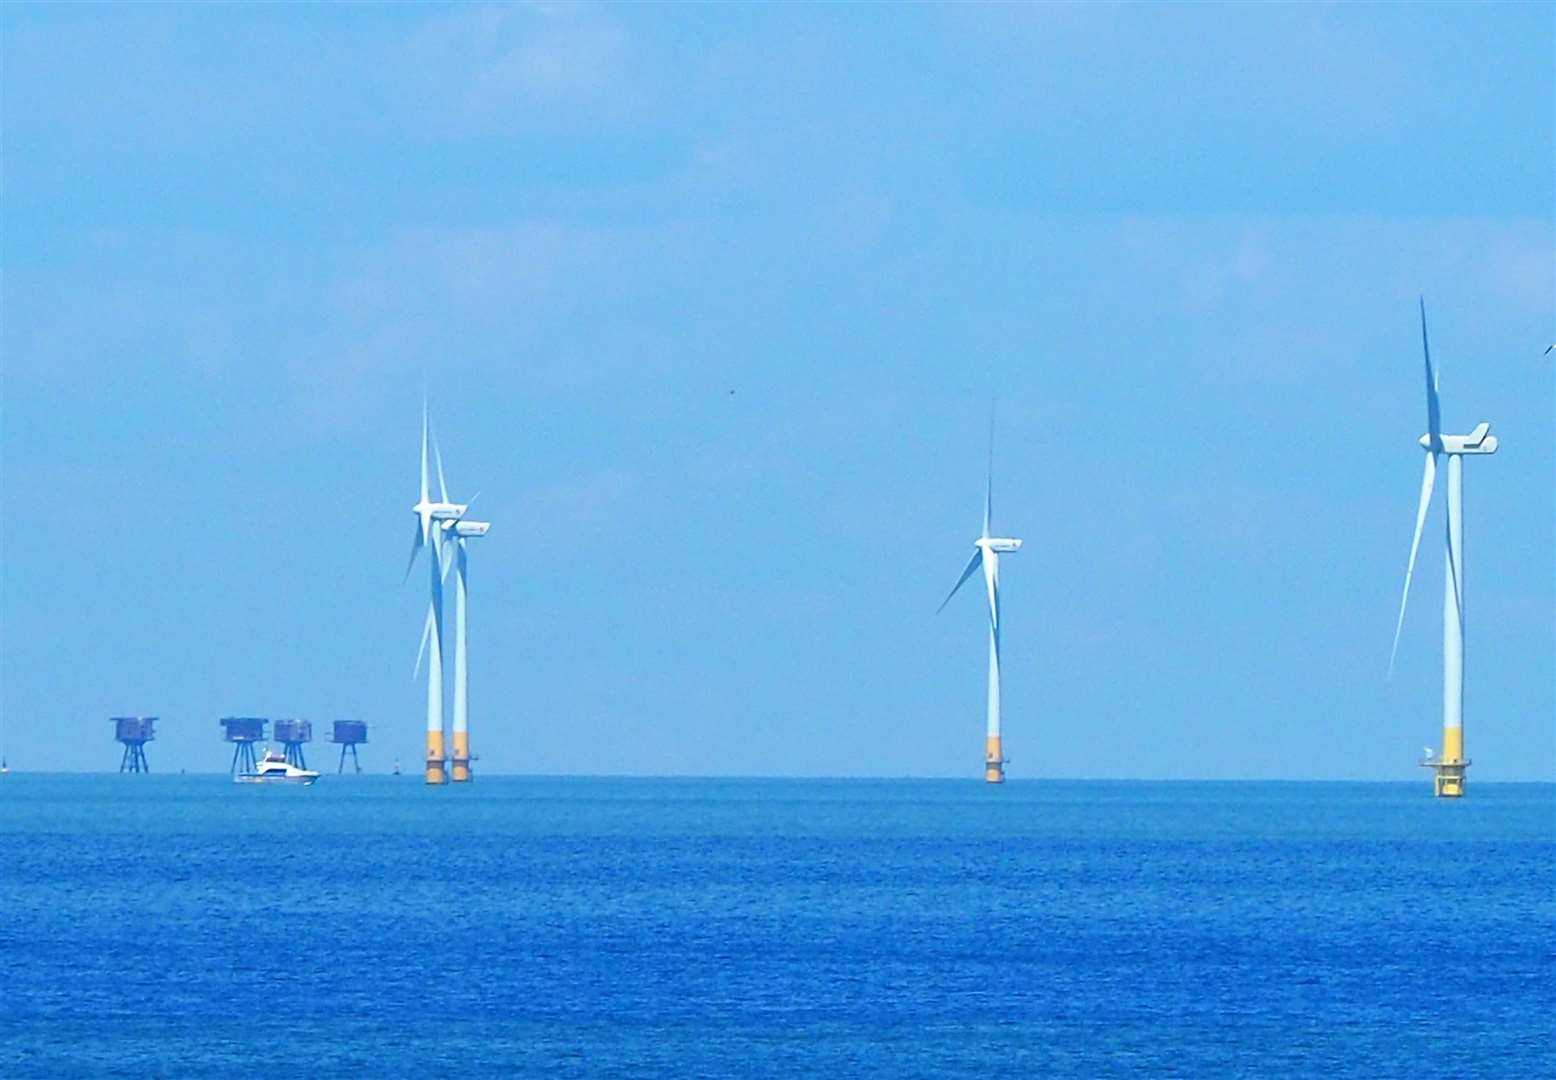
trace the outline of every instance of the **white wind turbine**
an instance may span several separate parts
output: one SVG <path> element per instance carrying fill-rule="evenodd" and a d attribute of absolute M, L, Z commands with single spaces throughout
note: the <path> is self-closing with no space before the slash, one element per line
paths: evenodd
<path fill-rule="evenodd" d="M 439 574 L 438 593 L 429 611 L 417 657 L 417 673 L 428 645 L 434 638 L 434 625 L 438 630 L 436 645 L 440 645 L 441 619 L 441 590 L 451 567 L 456 569 L 456 598 L 454 658 L 454 697 L 452 739 L 452 778 L 455 783 L 471 780 L 468 717 L 468 576 L 467 539 L 487 535 L 491 523 L 469 519 L 464 516 L 475 497 L 462 504 L 448 502 L 440 451 L 434 434 L 431 443 L 444 505 L 459 512 L 458 517 L 438 519 L 432 531 L 437 534 Z"/>
<path fill-rule="evenodd" d="M 423 653 L 431 646 L 428 667 L 426 734 L 427 743 L 426 780 L 428 784 L 440 784 L 446 781 L 442 707 L 442 582 L 446 569 L 442 535 L 447 525 L 462 518 L 468 506 L 449 502 L 439 454 L 437 460 L 440 499 L 436 502 L 430 498 L 428 463 L 429 421 L 424 403 L 420 466 L 420 499 L 412 508 L 418 519 L 411 552 L 405 573 L 407 579 L 421 549 L 430 546 L 430 599 L 416 666 L 418 675 Z"/>
<path fill-rule="evenodd" d="M 456 579 L 456 606 L 453 741 L 453 780 L 466 783 L 471 777 L 468 725 L 468 674 L 467 619 L 468 593 L 467 540 L 486 535 L 491 523 L 462 518 L 445 524 L 444 528 L 453 538 Z"/>
<path fill-rule="evenodd" d="M 989 616 L 989 654 L 985 778 L 990 783 L 1003 783 L 1005 758 L 1002 751 L 1001 721 L 999 555 L 1019 550 L 1023 542 L 1019 539 L 994 537 L 990 535 L 992 507 L 993 421 L 991 416 L 988 468 L 982 530 L 980 536 L 974 543 L 975 551 L 957 582 L 937 609 L 937 613 L 942 610 L 965 582 L 981 565 L 985 582 Z"/>
<path fill-rule="evenodd" d="M 1464 584 L 1462 497 L 1462 457 L 1495 453 L 1499 440 L 1489 433 L 1489 423 L 1481 422 L 1467 435 L 1443 435 L 1441 428 L 1438 382 L 1430 357 L 1423 297 L 1420 310 L 1428 411 L 1428 432 L 1419 440 L 1426 453 L 1414 532 L 1389 664 L 1392 675 L 1418 549 L 1433 493 L 1438 457 L 1445 454 L 1448 459 L 1447 526 L 1445 533 L 1445 581 L 1443 646 L 1444 668 L 1443 712 L 1444 720 L 1443 747 L 1440 757 L 1422 762 L 1435 770 L 1435 792 L 1440 796 L 1461 796 L 1464 788 L 1464 771 L 1470 762 L 1463 757 Z"/>

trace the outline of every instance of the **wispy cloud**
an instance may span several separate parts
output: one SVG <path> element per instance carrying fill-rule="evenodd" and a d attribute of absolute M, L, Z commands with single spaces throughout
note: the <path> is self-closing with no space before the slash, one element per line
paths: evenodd
<path fill-rule="evenodd" d="M 597 118 L 627 113 L 642 95 L 641 81 L 635 77 L 631 41 L 621 24 L 600 7 L 580 4 L 539 3 L 476 6 L 438 14 L 420 26 L 398 51 L 397 60 L 408 68 L 425 105 L 466 126 L 510 128 L 582 113 Z"/>
<path fill-rule="evenodd" d="M 624 468 L 603 468 L 568 479 L 559 479 L 529 487 L 506 500 L 494 515 L 514 524 L 510 527 L 518 543 L 540 550 L 555 550 L 558 529 L 576 540 L 586 538 L 589 546 L 617 544 L 641 524 L 626 524 L 623 506 L 639 507 L 646 497 L 662 501 L 665 493 L 650 490 L 657 481 L 641 471 Z"/>
<path fill-rule="evenodd" d="M 633 238 L 624 233 L 552 221 L 535 221 L 488 227 L 424 227 L 406 230 L 360 255 L 356 267 L 339 280 L 329 293 L 336 329 L 325 344 L 303 362 L 297 380 L 309 411 L 333 416 L 352 409 L 354 402 L 372 387 L 407 374 L 458 364 L 477 341 L 485 350 L 510 347 L 569 310 L 581 287 L 622 263 L 633 245 Z"/>
<path fill-rule="evenodd" d="M 1529 219 L 1497 220 L 1451 219 L 1427 223 L 1416 242 L 1421 250 L 1421 260 L 1432 274 L 1457 276 L 1479 292 L 1532 316 L 1551 313 L 1556 290 L 1556 260 L 1551 253 L 1556 249 L 1551 222 Z"/>
<path fill-rule="evenodd" d="M 1405 219 L 1370 216 L 1317 214 L 1289 216 L 1139 216 L 1122 219 L 1118 231 L 1120 246 L 1140 267 L 1161 277 L 1186 311 L 1205 311 L 1230 303 L 1268 303 L 1288 296 L 1293 288 L 1306 289 L 1308 301 L 1339 287 L 1379 288 L 1407 295 L 1444 288 L 1474 292 L 1532 316 L 1548 312 L 1556 285 L 1550 222 L 1532 218 L 1427 217 Z"/>
<path fill-rule="evenodd" d="M 1058 91 L 1068 100 L 1085 100 L 1097 114 L 1129 121 L 1169 103 L 1245 117 L 1261 117 L 1268 125 L 1333 125 L 1375 132 L 1385 130 L 1412 87 L 1412 74 L 1400 60 L 1398 44 L 1367 20 L 1346 17 L 1339 5 L 1266 5 L 1259 7 L 1164 5 L 1152 8 L 1110 3 L 1048 3 L 1040 4 L 946 5 L 939 9 L 951 31 L 985 53 L 995 74 L 1005 77 L 1008 92 L 1030 100 L 1047 101 Z M 1214 54 L 1198 47 L 1212 31 L 1221 48 Z"/>
<path fill-rule="evenodd" d="M 1184 309 L 1195 311 L 1213 309 L 1234 294 L 1246 294 L 1265 285 L 1278 268 L 1271 231 L 1267 225 L 1252 223 L 1234 224 L 1222 229 L 1206 229 L 1202 223 L 1190 228 L 1186 223 L 1157 218 L 1129 217 L 1120 222 L 1119 237 L 1124 250 L 1132 254 L 1141 267 L 1169 277 Z"/>
<path fill-rule="evenodd" d="M 548 220 L 499 226 L 458 228 L 419 228 L 403 232 L 365 258 L 363 267 L 336 290 L 337 303 L 346 316 L 367 322 L 438 311 L 451 319 L 506 323 L 523 318 L 581 275 L 608 265 L 620 256 L 620 238 L 608 232 Z"/>

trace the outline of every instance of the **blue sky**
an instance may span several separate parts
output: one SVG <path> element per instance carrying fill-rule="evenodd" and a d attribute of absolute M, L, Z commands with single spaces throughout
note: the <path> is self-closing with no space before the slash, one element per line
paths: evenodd
<path fill-rule="evenodd" d="M 472 736 L 484 772 L 977 776 L 981 757 L 985 618 L 973 592 L 933 615 L 978 534 L 987 409 L 997 393 L 996 527 L 1027 541 L 1005 564 L 1007 749 L 1011 776 L 1425 779 L 1412 762 L 1440 734 L 1441 502 L 1430 523 L 1394 681 L 1384 676 L 1416 500 L 1425 412 L 1415 297 L 1426 294 L 1448 428 L 1490 420 L 1503 448 L 1467 466 L 1467 747 L 1480 780 L 1550 778 L 1556 769 L 1553 499 L 1553 207 L 1556 16 L 1549 5 L 1047 6 L 8 6 L 0 10 L 3 107 L 3 703 L 6 751 L 15 768 L 113 769 L 109 715 L 159 714 L 153 768 L 225 769 L 216 718 L 234 714 L 368 720 L 370 768 L 419 758 L 424 693 L 412 676 L 425 587 L 399 582 L 413 521 L 419 410 L 427 392 L 454 488 L 495 524 L 472 551 Z"/>

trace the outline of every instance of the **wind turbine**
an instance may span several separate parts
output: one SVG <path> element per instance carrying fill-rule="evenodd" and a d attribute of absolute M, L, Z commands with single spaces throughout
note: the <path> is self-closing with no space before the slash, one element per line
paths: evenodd
<path fill-rule="evenodd" d="M 431 445 L 444 507 L 459 512 L 455 517 L 438 517 L 432 527 L 438 549 L 436 594 L 429 611 L 417 660 L 417 671 L 430 641 L 436 654 L 441 661 L 441 590 L 451 567 L 456 568 L 455 659 L 451 778 L 456 784 L 471 780 L 468 726 L 468 660 L 467 637 L 468 575 L 466 540 L 485 535 L 491 524 L 464 517 L 473 501 L 459 504 L 449 502 L 438 442 L 433 434 Z M 441 706 L 441 668 L 438 664 L 439 700 Z M 441 713 L 438 730 L 441 747 Z M 432 720 L 429 715 L 429 746 Z"/>
<path fill-rule="evenodd" d="M 428 451 L 430 424 L 424 402 L 420 465 L 420 498 L 412 508 L 418 519 L 405 575 L 407 580 L 422 547 L 429 547 L 430 591 L 429 605 L 416 667 L 419 675 L 422 652 L 430 649 L 428 663 L 425 776 L 428 784 L 446 783 L 442 703 L 442 582 L 446 569 L 442 538 L 446 523 L 458 521 L 468 509 L 466 505 L 452 503 L 448 500 L 440 456 L 437 461 L 440 500 L 432 501 L 429 490 Z"/>
<path fill-rule="evenodd" d="M 1462 460 L 1463 456 L 1493 454 L 1498 448 L 1498 438 L 1489 434 L 1489 423 L 1481 422 L 1467 435 L 1443 435 L 1441 428 L 1438 381 L 1430 357 L 1423 297 L 1420 306 L 1429 431 L 1419 440 L 1426 453 L 1415 527 L 1388 669 L 1392 676 L 1418 549 L 1432 497 L 1439 454 L 1448 456 L 1447 526 L 1445 534 L 1443 748 L 1438 758 L 1429 757 L 1420 764 L 1434 769 L 1434 792 L 1439 797 L 1462 797 L 1466 770 L 1471 761 L 1463 757 L 1464 583 L 1462 500 Z"/>
<path fill-rule="evenodd" d="M 984 779 L 989 783 L 1003 783 L 1005 758 L 1002 751 L 1001 724 L 999 555 L 1017 552 L 1023 543 L 1020 539 L 991 537 L 993 441 L 994 426 L 991 414 L 988 468 L 981 537 L 974 541 L 975 551 L 958 580 L 936 611 L 943 610 L 962 585 L 981 567 L 985 581 L 989 615 L 989 654 L 986 744 Z"/>
<path fill-rule="evenodd" d="M 456 782 L 467 782 L 471 779 L 468 725 L 468 682 L 467 617 L 468 595 L 467 540 L 486 535 L 491 523 L 462 518 L 444 524 L 443 528 L 452 536 L 456 577 L 456 609 L 452 779 Z"/>

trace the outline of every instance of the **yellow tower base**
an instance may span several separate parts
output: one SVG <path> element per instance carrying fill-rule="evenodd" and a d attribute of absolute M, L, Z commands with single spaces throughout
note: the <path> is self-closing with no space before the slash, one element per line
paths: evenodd
<path fill-rule="evenodd" d="M 456 783 L 462 783 L 469 782 L 472 778 L 470 767 L 470 761 L 468 732 L 456 731 L 453 735 L 452 780 Z"/>
<path fill-rule="evenodd" d="M 1437 798 L 1455 798 L 1464 796 L 1465 772 L 1471 761 L 1448 761 L 1434 759 L 1421 762 L 1422 766 L 1434 769 L 1434 793 Z"/>
<path fill-rule="evenodd" d="M 447 782 L 443 738 L 442 733 L 428 731 L 427 736 L 427 750 L 425 775 L 426 783 L 430 785 L 441 785 Z"/>
<path fill-rule="evenodd" d="M 986 750 L 984 778 L 987 783 L 1000 784 L 1005 781 L 1004 770 L 1005 760 L 1002 753 L 1001 740 L 1000 736 L 989 736 L 986 740 Z"/>
<path fill-rule="evenodd" d="M 1421 766 L 1434 769 L 1434 793 L 1436 797 L 1458 798 L 1463 796 L 1465 785 L 1465 771 L 1471 762 L 1463 757 L 1463 727 L 1445 727 L 1443 731 L 1443 750 L 1440 756 L 1422 761 Z"/>

